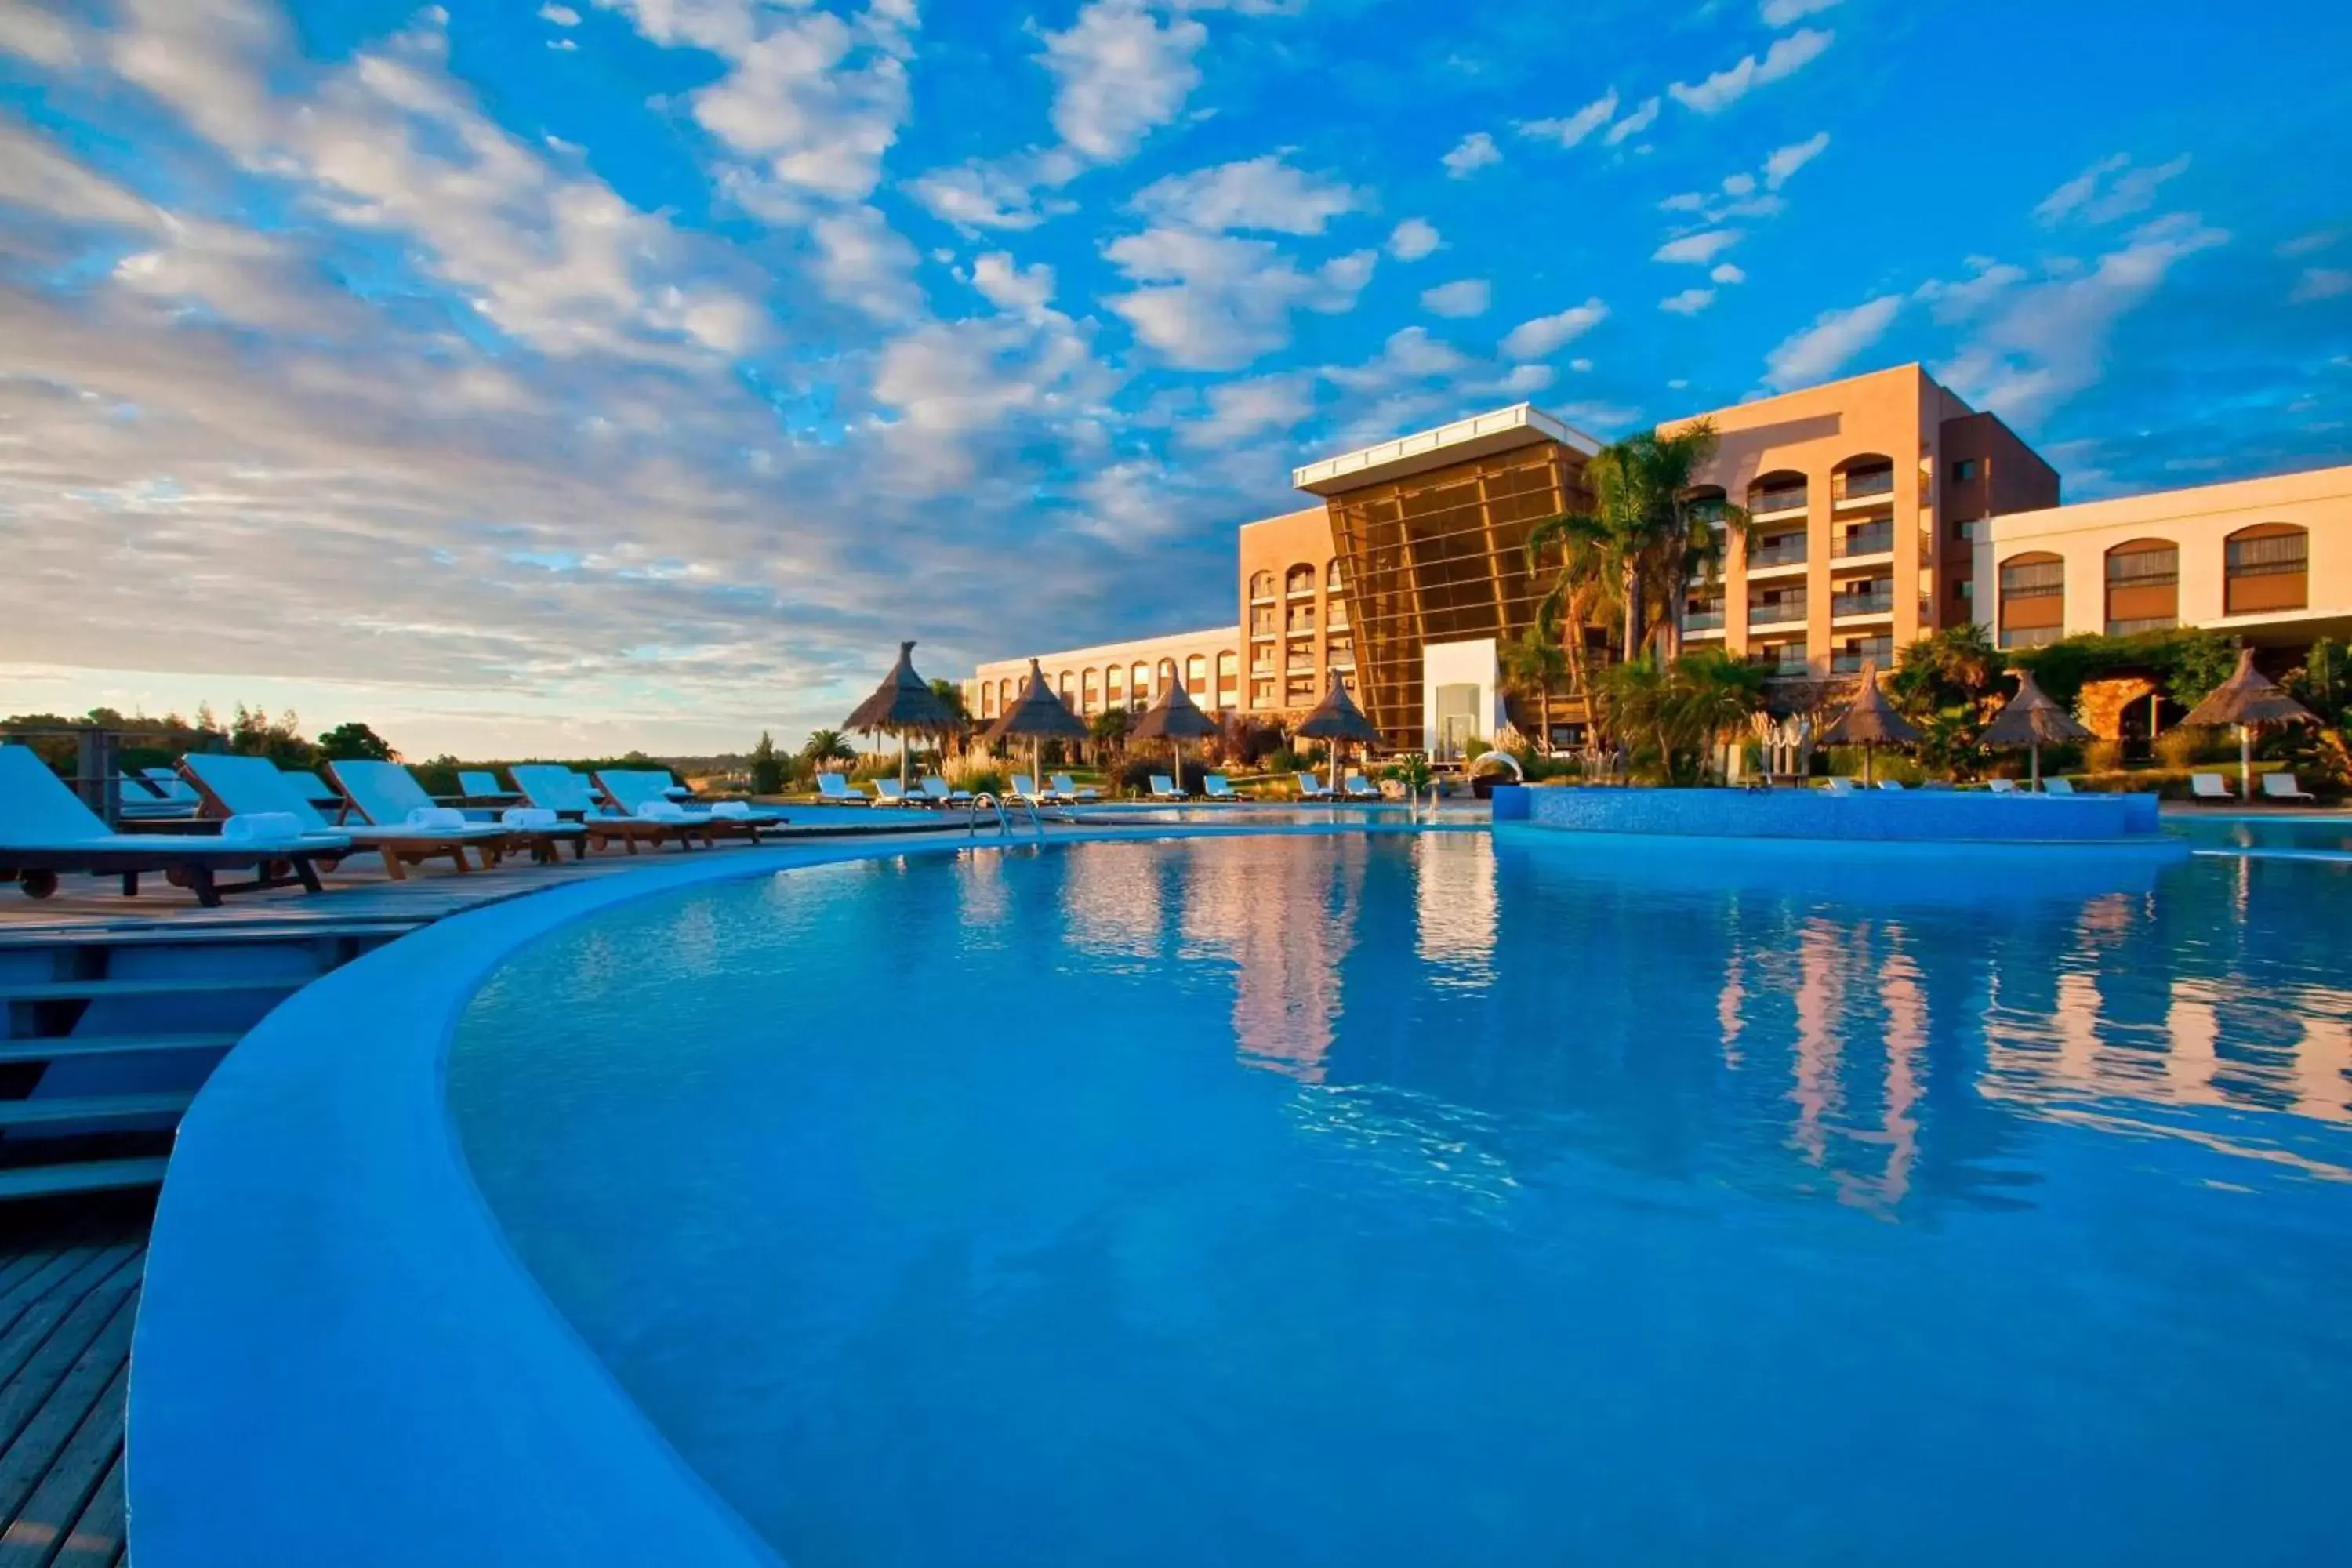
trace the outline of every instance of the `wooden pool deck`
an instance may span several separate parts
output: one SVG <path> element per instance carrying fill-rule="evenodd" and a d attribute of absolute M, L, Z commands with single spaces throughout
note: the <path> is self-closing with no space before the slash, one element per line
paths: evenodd
<path fill-rule="evenodd" d="M 152 1195 L 121 1194 L 104 1199 L 18 1206 L 9 1212 L 0 1237 L 0 1568 L 109 1568 L 126 1560 L 123 1446 L 130 1345 L 143 1270 Z"/>

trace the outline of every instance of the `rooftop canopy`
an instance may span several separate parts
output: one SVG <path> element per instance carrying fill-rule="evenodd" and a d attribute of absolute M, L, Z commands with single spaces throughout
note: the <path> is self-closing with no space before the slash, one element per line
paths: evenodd
<path fill-rule="evenodd" d="M 1295 468 L 1293 485 L 1299 489 L 1328 496 L 1541 442 L 1551 441 L 1591 458 L 1601 448 L 1593 438 L 1528 404 L 1519 404 Z"/>

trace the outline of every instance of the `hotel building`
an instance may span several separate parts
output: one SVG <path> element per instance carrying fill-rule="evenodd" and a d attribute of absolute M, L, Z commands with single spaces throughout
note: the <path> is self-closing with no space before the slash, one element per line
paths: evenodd
<path fill-rule="evenodd" d="M 1978 411 L 1912 363 L 1668 422 L 1668 432 L 1704 417 L 1716 428 L 1718 448 L 1699 475 L 1696 498 L 1745 508 L 1750 537 L 1728 539 L 1718 580 L 1693 586 L 1677 622 L 1684 647 L 1719 645 L 1790 681 L 1831 682 L 1933 630 L 1979 621 L 2008 647 L 2073 633 L 2179 623 L 2310 638 L 2352 615 L 2352 512 L 2344 469 L 2061 508 L 2059 475 L 1990 412 Z M 1455 755 L 1462 741 L 1534 716 L 1504 698 L 1501 651 L 1530 627 L 1549 580 L 1527 563 L 1526 539 L 1540 520 L 1591 506 L 1584 468 L 1600 443 L 1529 405 L 1520 405 L 1307 464 L 1293 471 L 1294 487 L 1322 503 L 1241 527 L 1236 629 L 1043 656 L 1046 674 L 1082 712 L 1147 705 L 1155 691 L 1136 671 L 1181 672 L 1202 705 L 1286 721 L 1314 706 L 1335 675 L 1348 683 L 1391 747 Z M 1017 690 L 1026 658 L 984 667 L 972 685 L 974 714 L 992 718 Z M 1580 696 L 1554 698 L 1555 742 L 1574 742 L 1588 716 Z M 1596 627 L 1590 645 L 1602 658 L 1617 638 Z"/>

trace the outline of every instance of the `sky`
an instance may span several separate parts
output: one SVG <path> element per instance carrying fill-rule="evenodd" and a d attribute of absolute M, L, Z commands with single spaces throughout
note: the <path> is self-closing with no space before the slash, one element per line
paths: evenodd
<path fill-rule="evenodd" d="M 1783 388 L 1915 360 L 2043 451 L 2075 500 L 2352 461 L 2352 9 L 2330 0 L 2221 6 L 2205 0 L 1593 0 L 1554 5 L 1366 0 L 0 0 L 0 712 L 292 706 L 310 730 L 366 721 L 411 757 L 732 751 L 837 722 L 912 637 L 925 674 L 964 677 L 978 659 L 1232 621 L 1237 524 L 1297 507 L 1293 466 L 1487 408 L 1529 400 L 1601 438 Z"/>

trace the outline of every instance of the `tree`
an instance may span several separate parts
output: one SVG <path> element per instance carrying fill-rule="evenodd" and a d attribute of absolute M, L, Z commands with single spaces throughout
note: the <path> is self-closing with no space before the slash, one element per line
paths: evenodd
<path fill-rule="evenodd" d="M 775 795 L 782 789 L 785 776 L 785 765 L 775 746 L 771 734 L 763 731 L 751 754 L 750 766 L 751 791 L 756 795 Z"/>
<path fill-rule="evenodd" d="M 221 726 L 208 700 L 200 701 L 195 712 L 194 721 L 194 728 L 200 731 L 215 733 L 220 731 Z"/>
<path fill-rule="evenodd" d="M 961 684 L 941 678 L 933 678 L 929 683 L 930 690 L 950 715 L 951 727 L 940 737 L 943 755 L 950 741 L 960 743 L 971 727 L 969 706 Z"/>
<path fill-rule="evenodd" d="M 856 752 L 848 741 L 838 730 L 824 729 L 811 732 L 800 753 L 804 762 L 815 772 L 824 771 L 828 764 L 835 762 L 856 763 Z"/>
<path fill-rule="evenodd" d="M 1090 725 L 1091 739 L 1097 747 L 1098 757 L 1118 753 L 1124 751 L 1132 719 L 1128 710 L 1122 707 L 1114 707 L 1095 717 Z"/>
<path fill-rule="evenodd" d="M 1764 669 L 1735 657 L 1721 647 L 1704 647 L 1680 657 L 1673 665 L 1670 694 L 1673 709 L 1673 727 L 1689 745 L 1710 751 L 1727 731 L 1744 731 L 1750 716 L 1762 708 L 1768 674 Z"/>
<path fill-rule="evenodd" d="M 309 767 L 317 758 L 316 749 L 299 735 L 298 716 L 289 708 L 275 721 L 258 706 L 249 709 L 240 702 L 236 708 L 229 732 L 230 750 L 236 754 L 266 757 L 278 766 Z"/>
<path fill-rule="evenodd" d="M 322 733 L 316 742 L 317 754 L 327 760 L 396 761 L 399 755 L 365 723 L 353 721 L 340 725 Z"/>
<path fill-rule="evenodd" d="M 1550 634 L 1539 624 L 1528 629 L 1520 637 L 1503 646 L 1502 670 L 1507 686 L 1521 696 L 1532 694 L 1538 704 L 1539 716 L 1538 753 L 1549 755 L 1551 744 L 1550 699 L 1553 689 L 1567 673 L 1570 661 L 1556 635 Z"/>

